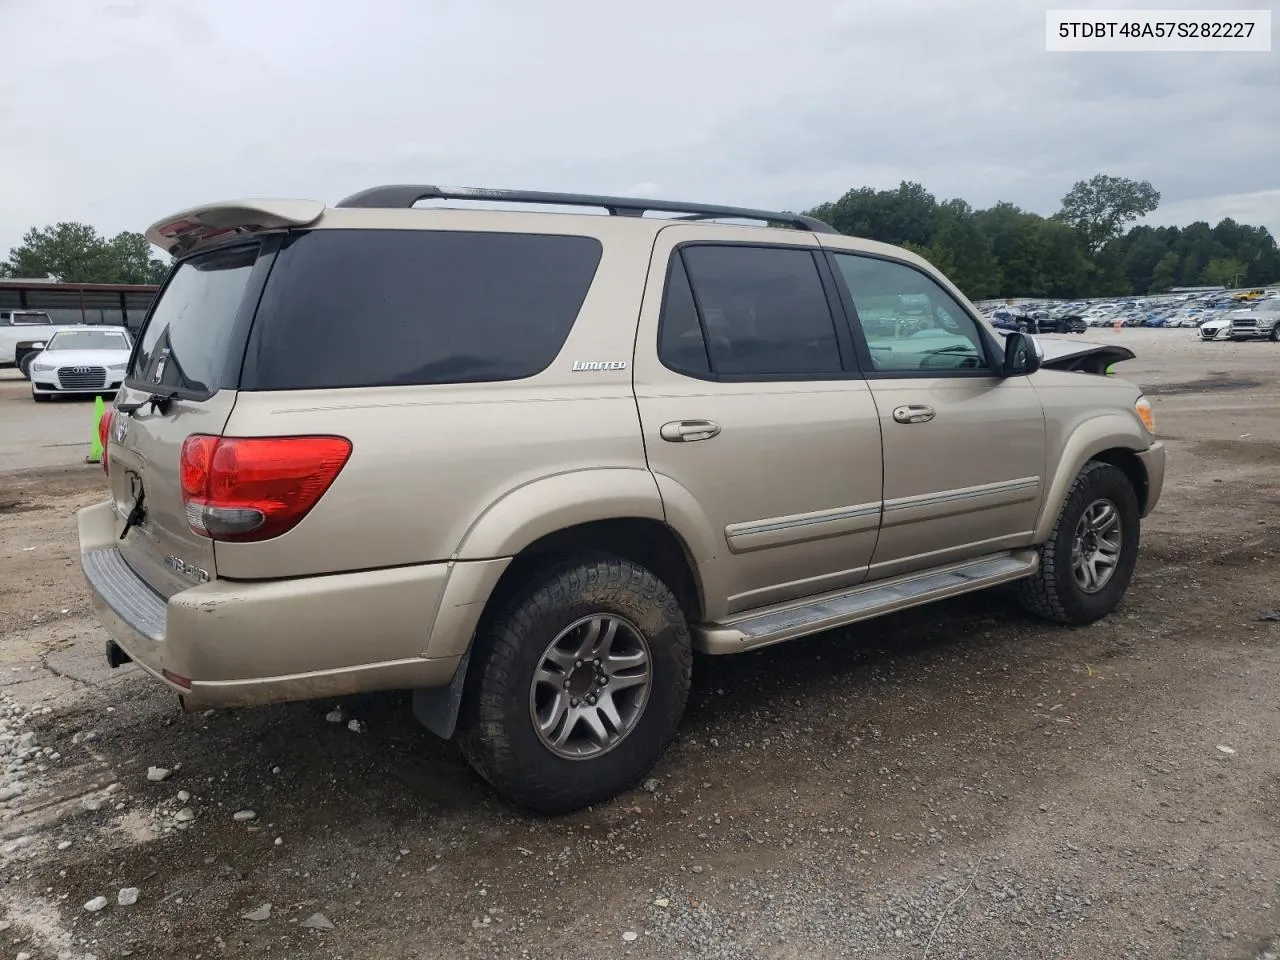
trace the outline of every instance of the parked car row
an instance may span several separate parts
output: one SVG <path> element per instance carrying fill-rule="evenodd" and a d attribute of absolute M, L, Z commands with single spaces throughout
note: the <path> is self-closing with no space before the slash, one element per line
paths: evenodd
<path fill-rule="evenodd" d="M 1081 333 L 1090 327 L 1165 327 L 1196 328 L 1201 339 L 1280 339 L 1280 291 L 1195 292 L 1144 298 L 1118 298 L 1086 301 L 1028 300 L 988 305 L 981 311 L 995 328 L 1036 333 Z"/>

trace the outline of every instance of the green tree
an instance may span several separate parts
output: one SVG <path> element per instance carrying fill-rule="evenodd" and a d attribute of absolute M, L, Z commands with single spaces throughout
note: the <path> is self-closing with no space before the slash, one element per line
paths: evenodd
<path fill-rule="evenodd" d="M 11 250 L 8 263 L 9 271 L 14 277 L 33 278 L 52 277 L 65 282 L 105 282 L 100 279 L 111 271 L 110 260 L 104 240 L 93 227 L 84 224 L 63 222 L 49 227 L 28 229 L 20 246 Z"/>
<path fill-rule="evenodd" d="M 898 245 L 909 243 L 927 247 L 936 229 L 937 201 L 920 183 L 903 181 L 896 190 L 879 191 L 869 187 L 853 189 L 833 203 L 823 204 L 807 213 L 826 221 L 841 233 Z"/>
<path fill-rule="evenodd" d="M 1164 291 L 1173 286 L 1203 284 L 1207 268 L 1217 282 L 1262 286 L 1280 279 L 1280 246 L 1265 227 L 1248 226 L 1226 218 L 1213 227 L 1202 221 L 1183 227 L 1138 225 L 1126 231 L 1124 226 L 1156 205 L 1160 196 L 1149 184 L 1100 175 L 1077 184 L 1064 200 L 1064 210 L 1047 219 L 1002 201 L 985 210 L 974 210 L 962 200 L 937 201 L 921 184 L 905 181 L 896 189 L 853 188 L 834 202 L 824 203 L 810 211 L 841 232 L 903 246 L 928 259 L 974 299 L 1021 297 L 1069 298 Z M 1214 259 L 1233 262 L 1230 271 L 1220 263 L 1209 269 Z"/>
<path fill-rule="evenodd" d="M 143 234 L 131 232 L 121 232 L 111 239 L 108 244 L 116 278 L 109 282 L 133 284 L 158 284 L 162 282 L 170 265 L 155 255 L 155 249 Z"/>
<path fill-rule="evenodd" d="M 1148 292 L 1153 293 L 1167 292 L 1174 284 L 1181 258 L 1175 251 L 1168 251 L 1159 260 L 1152 272 Z"/>
<path fill-rule="evenodd" d="M 929 259 L 936 264 L 944 261 L 951 266 L 943 271 L 970 300 L 981 300 L 994 296 L 1000 291 L 1001 267 L 994 254 L 991 241 L 978 226 L 972 208 L 964 200 L 949 200 L 939 206 L 937 217 L 938 226 L 928 249 L 932 252 Z"/>
<path fill-rule="evenodd" d="M 64 282 L 97 283 L 157 283 L 165 274 L 168 264 L 155 256 L 153 249 L 143 235 L 135 233 L 120 233 L 108 241 L 94 227 L 81 223 L 63 222 L 51 226 L 27 230 L 21 245 L 11 250 L 4 270 L 12 277 L 41 278 L 51 277 Z"/>
<path fill-rule="evenodd" d="M 1247 265 L 1236 259 L 1223 257 L 1213 257 L 1204 269 L 1201 276 L 1205 283 L 1230 287 L 1237 287 L 1247 270 Z"/>
<path fill-rule="evenodd" d="M 1139 181 L 1099 173 L 1087 181 L 1078 181 L 1062 200 L 1062 209 L 1054 217 L 1074 227 L 1080 233 L 1085 252 L 1092 257 L 1108 242 L 1121 236 L 1127 224 L 1153 211 L 1158 207 L 1161 196 L 1149 181 Z"/>
<path fill-rule="evenodd" d="M 908 250 L 925 259 L 939 271 L 950 278 L 954 278 L 956 274 L 955 264 L 949 259 L 945 250 L 941 250 L 935 247 L 915 244 L 909 242 L 902 245 L 903 249 Z M 971 299 L 981 299 L 970 296 Z M 969 291 L 964 291 L 967 296 Z"/>

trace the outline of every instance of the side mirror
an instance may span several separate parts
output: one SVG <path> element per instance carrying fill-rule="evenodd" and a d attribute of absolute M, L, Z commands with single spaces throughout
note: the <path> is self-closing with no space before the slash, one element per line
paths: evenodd
<path fill-rule="evenodd" d="M 1026 376 L 1035 373 L 1041 366 L 1043 358 L 1043 349 L 1032 335 L 1019 331 L 1009 332 L 1005 340 L 1005 350 L 1002 373 L 1004 377 Z"/>

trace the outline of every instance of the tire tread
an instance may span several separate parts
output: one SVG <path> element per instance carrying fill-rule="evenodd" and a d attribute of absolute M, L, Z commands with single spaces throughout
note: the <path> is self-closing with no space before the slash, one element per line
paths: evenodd
<path fill-rule="evenodd" d="M 475 770 L 502 795 L 520 806 L 546 813 L 566 812 L 606 798 L 639 781 L 675 735 L 687 699 L 692 669 L 692 646 L 682 610 L 671 590 L 654 573 L 632 562 L 611 556 L 592 555 L 558 563 L 507 599 L 477 634 L 457 737 L 458 745 Z M 675 657 L 677 689 L 671 697 L 655 697 L 653 689 L 641 723 L 662 733 L 657 741 L 643 744 L 634 772 L 625 782 L 605 782 L 585 795 L 578 784 L 554 773 L 555 765 L 520 756 L 502 720 L 513 690 L 521 689 L 515 673 L 530 646 L 542 647 L 549 638 L 539 636 L 539 622 L 574 604 L 584 593 L 600 599 L 643 604 L 676 629 L 675 644 L 651 654 Z M 644 731 L 637 728 L 611 754 L 637 746 L 631 741 Z M 660 704 L 666 704 L 665 716 L 649 715 Z"/>
<path fill-rule="evenodd" d="M 1015 595 L 1025 611 L 1048 621 L 1062 624 L 1077 625 L 1087 620 L 1071 609 L 1072 605 L 1063 594 L 1059 568 L 1062 563 L 1069 563 L 1069 557 L 1062 557 L 1057 549 L 1064 525 L 1069 520 L 1074 525 L 1077 500 L 1083 499 L 1086 487 L 1118 477 L 1132 495 L 1132 488 L 1122 471 L 1110 464 L 1096 460 L 1087 462 L 1073 480 L 1049 537 L 1038 549 L 1040 565 L 1036 575 L 1018 582 Z M 1137 494 L 1133 494 L 1135 510 Z M 1133 543 L 1132 549 L 1136 550 L 1137 544 Z"/>

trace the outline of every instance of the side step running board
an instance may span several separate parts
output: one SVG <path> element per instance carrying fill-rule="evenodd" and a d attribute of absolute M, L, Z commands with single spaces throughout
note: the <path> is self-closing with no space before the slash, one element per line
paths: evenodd
<path fill-rule="evenodd" d="M 704 624 L 695 629 L 695 645 L 703 652 L 713 654 L 735 653 L 801 637 L 913 607 L 1032 576 L 1038 571 L 1039 561 L 1036 551 L 1017 551 L 864 585 L 845 591 L 806 601 L 794 601 L 738 616 L 718 623 Z"/>

